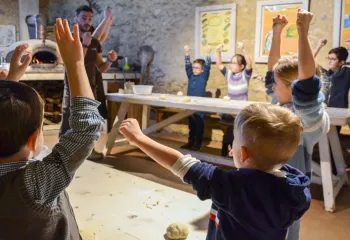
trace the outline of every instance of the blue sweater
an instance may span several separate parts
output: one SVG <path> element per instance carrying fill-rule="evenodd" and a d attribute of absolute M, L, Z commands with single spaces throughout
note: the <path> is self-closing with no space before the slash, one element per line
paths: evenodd
<path fill-rule="evenodd" d="M 288 104 L 282 105 L 288 108 L 295 112 L 301 119 L 304 127 L 304 132 L 301 138 L 297 151 L 288 162 L 288 164 L 298 169 L 311 178 L 311 167 L 313 147 L 318 142 L 321 135 L 328 132 L 330 123 L 328 115 L 325 111 L 323 103 L 324 99 L 324 95 L 321 91 L 322 83 L 318 75 L 306 80 L 297 80 L 292 83 L 292 98 L 293 102 Z M 267 89 L 267 93 L 273 98 L 272 103 L 277 103 L 277 100 L 274 95 L 272 88 L 274 81 L 272 72 L 267 72 L 265 85 Z"/>
<path fill-rule="evenodd" d="M 204 66 L 204 70 L 202 74 L 195 76 L 193 73 L 192 64 L 189 56 L 185 56 L 185 64 L 186 72 L 188 79 L 188 84 L 187 95 L 190 96 L 195 96 L 204 97 L 205 95 L 207 82 L 209 78 L 211 65 L 211 58 L 208 56 L 206 59 L 205 65 Z"/>
<path fill-rule="evenodd" d="M 184 177 L 184 181 L 192 185 L 198 196 L 202 200 L 210 199 L 213 201 L 208 228 L 207 240 L 285 240 L 288 227 L 295 221 L 299 219 L 309 209 L 311 197 L 308 187 L 310 183 L 310 179 L 296 169 L 287 165 L 281 169 L 285 176 L 277 176 L 273 174 L 250 169 L 240 169 L 227 172 L 209 164 L 199 162 L 191 166 Z"/>

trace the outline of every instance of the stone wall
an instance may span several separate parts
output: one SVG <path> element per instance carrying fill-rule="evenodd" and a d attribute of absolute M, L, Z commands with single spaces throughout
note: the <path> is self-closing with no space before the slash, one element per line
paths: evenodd
<path fill-rule="evenodd" d="M 131 64 L 137 64 L 137 50 L 142 45 L 149 45 L 153 47 L 156 53 L 151 69 L 151 80 L 155 86 L 155 90 L 159 92 L 170 92 L 174 93 L 180 90 L 186 91 L 187 81 L 184 69 L 183 48 L 185 44 L 193 46 L 194 40 L 194 16 L 196 6 L 223 4 L 235 2 L 237 6 L 237 21 L 236 40 L 243 42 L 253 59 L 255 38 L 256 6 L 256 0 L 174 0 L 170 1 L 164 0 L 136 0 L 132 1 L 126 0 L 49 0 L 47 13 L 50 23 L 54 22 L 57 17 L 67 17 L 72 23 L 76 7 L 82 4 L 92 4 L 95 10 L 94 19 L 94 26 L 97 26 L 103 17 L 103 10 L 108 6 L 112 7 L 115 19 L 110 35 L 103 47 L 105 53 L 111 49 L 117 50 L 120 55 L 129 57 Z M 334 0 L 312 0 L 310 6 L 315 15 L 316 21 L 311 28 L 310 40 L 313 48 L 316 44 L 318 39 L 327 37 L 329 42 L 326 48 L 332 47 L 333 16 Z M 262 80 L 266 71 L 266 64 L 254 64 L 254 76 L 249 89 L 249 100 L 266 101 L 264 85 Z M 223 97 L 226 93 L 226 82 L 217 69 L 213 66 L 207 88 L 214 91 L 219 87 Z M 324 64 L 327 51 L 323 50 L 319 55 L 320 63 Z"/>
<path fill-rule="evenodd" d="M 3 25 L 15 25 L 16 27 L 16 39 L 19 39 L 19 14 L 18 1 L 16 0 L 0 0 L 0 24 Z"/>

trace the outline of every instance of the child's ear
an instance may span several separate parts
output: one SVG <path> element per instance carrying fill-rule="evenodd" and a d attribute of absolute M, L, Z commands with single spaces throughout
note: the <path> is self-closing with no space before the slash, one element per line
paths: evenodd
<path fill-rule="evenodd" d="M 37 151 L 36 150 L 36 142 L 38 138 L 40 133 L 40 129 L 36 130 L 29 138 L 27 143 L 27 147 L 33 152 Z"/>
<path fill-rule="evenodd" d="M 247 160 L 248 158 L 249 160 L 249 156 L 247 148 L 243 146 L 241 146 L 241 161 L 243 162 Z"/>

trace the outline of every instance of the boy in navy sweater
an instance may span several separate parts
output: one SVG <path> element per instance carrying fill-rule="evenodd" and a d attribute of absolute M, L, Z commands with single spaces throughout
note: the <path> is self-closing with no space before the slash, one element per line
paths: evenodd
<path fill-rule="evenodd" d="M 208 55 L 205 61 L 201 59 L 196 59 L 192 65 L 190 58 L 190 49 L 187 45 L 183 48 L 185 49 L 185 64 L 186 72 L 188 79 L 188 86 L 187 95 L 190 96 L 204 97 L 206 90 L 206 85 L 209 78 L 211 65 L 211 57 L 210 59 L 211 47 L 208 48 Z M 189 136 L 188 143 L 182 146 L 182 148 L 198 151 L 200 150 L 202 144 L 204 132 L 204 123 L 205 113 L 201 112 L 198 112 L 189 117 L 188 121 L 189 129 Z"/>
<path fill-rule="evenodd" d="M 162 166 L 170 170 L 185 182 L 192 185 L 201 200 L 211 199 L 213 203 L 210 213 L 207 240 L 236 239 L 243 240 L 285 240 L 288 227 L 302 216 L 309 209 L 311 198 L 308 188 L 310 182 L 309 178 L 296 169 L 284 164 L 293 156 L 298 146 L 303 129 L 301 119 L 287 108 L 267 104 L 255 103 L 242 110 L 235 120 L 233 148 L 230 154 L 238 170 L 224 171 L 210 164 L 202 163 L 189 155 L 184 156 L 179 152 L 156 142 L 144 135 L 135 119 L 127 119 L 121 124 L 120 131 L 127 140 L 138 147 Z"/>

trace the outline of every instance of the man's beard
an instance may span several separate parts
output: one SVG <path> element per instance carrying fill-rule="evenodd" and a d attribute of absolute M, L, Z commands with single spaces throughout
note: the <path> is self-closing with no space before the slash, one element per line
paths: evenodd
<path fill-rule="evenodd" d="M 78 24 L 79 28 L 80 31 L 85 32 L 89 32 L 91 28 L 91 25 L 84 25 Z"/>

